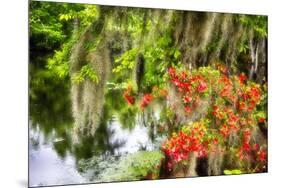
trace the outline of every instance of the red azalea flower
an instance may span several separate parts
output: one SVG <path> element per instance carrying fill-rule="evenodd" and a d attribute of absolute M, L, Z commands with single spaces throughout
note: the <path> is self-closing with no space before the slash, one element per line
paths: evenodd
<path fill-rule="evenodd" d="M 192 101 L 192 98 L 191 97 L 186 95 L 183 100 L 185 103 L 188 103 Z"/>
<path fill-rule="evenodd" d="M 185 80 L 187 78 L 187 74 L 183 71 L 182 70 L 181 75 L 182 80 Z"/>
<path fill-rule="evenodd" d="M 153 99 L 153 95 L 151 94 L 145 94 L 143 97 L 140 105 L 142 109 L 148 105 Z"/>
<path fill-rule="evenodd" d="M 247 76 L 243 73 L 242 73 L 239 75 L 239 79 L 241 83 L 244 83 L 245 80 L 247 80 Z"/>
<path fill-rule="evenodd" d="M 244 142 L 242 147 L 244 151 L 249 151 L 250 149 L 250 144 L 248 142 Z"/>
<path fill-rule="evenodd" d="M 248 129 L 244 130 L 243 135 L 245 140 L 249 140 L 251 135 L 251 133 L 250 129 L 246 128 Z"/>
<path fill-rule="evenodd" d="M 266 151 L 262 150 L 263 151 L 260 151 L 258 155 L 258 159 L 261 161 L 265 161 L 266 159 Z"/>
<path fill-rule="evenodd" d="M 246 106 L 245 102 L 239 102 L 238 107 L 239 110 L 241 111 L 245 111 L 246 110 Z"/>
<path fill-rule="evenodd" d="M 265 122 L 265 118 L 262 118 L 262 117 L 258 119 L 259 124 L 260 123 L 264 123 Z"/>
<path fill-rule="evenodd" d="M 259 144 L 254 144 L 253 147 L 254 152 L 255 151 L 259 150 L 260 146 L 259 148 Z"/>
<path fill-rule="evenodd" d="M 171 67 L 170 67 L 168 71 L 170 76 L 174 77 L 172 76 L 174 76 L 176 72 L 175 68 Z"/>
<path fill-rule="evenodd" d="M 218 143 L 218 139 L 216 137 L 213 141 L 213 142 L 216 146 Z"/>
<path fill-rule="evenodd" d="M 131 97 L 132 93 L 132 87 L 130 86 L 128 86 L 126 90 L 123 95 L 123 96 L 127 102 L 128 104 L 132 105 L 135 103 L 135 99 L 132 95 Z"/>
<path fill-rule="evenodd" d="M 135 102 L 135 98 L 126 94 L 125 93 L 124 97 L 128 103 L 128 104 L 133 105 Z"/>
<path fill-rule="evenodd" d="M 192 109 L 188 106 L 185 106 L 185 110 L 188 114 L 191 110 Z"/>
<path fill-rule="evenodd" d="M 252 87 L 250 90 L 250 91 L 252 95 L 255 99 L 259 99 L 260 97 L 260 92 L 259 88 L 255 87 Z"/>
<path fill-rule="evenodd" d="M 220 130 L 220 134 L 224 137 L 225 137 L 225 138 L 229 136 L 230 132 L 230 131 L 227 125 L 225 124 L 221 126 Z"/>
<path fill-rule="evenodd" d="M 207 88 L 207 83 L 204 81 L 200 81 L 198 87 L 197 86 L 197 91 L 201 93 L 202 92 L 204 92 Z"/>

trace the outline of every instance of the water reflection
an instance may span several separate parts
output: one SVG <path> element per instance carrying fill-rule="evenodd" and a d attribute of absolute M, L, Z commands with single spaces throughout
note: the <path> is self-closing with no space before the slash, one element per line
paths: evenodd
<path fill-rule="evenodd" d="M 99 181 L 99 176 L 103 168 L 108 168 L 122 155 L 129 153 L 133 153 L 140 150 L 152 150 L 155 146 L 154 138 L 156 134 L 152 117 L 144 117 L 142 113 L 139 113 L 136 107 L 126 105 L 122 97 L 121 91 L 115 90 L 111 90 L 107 92 L 101 124 L 94 135 L 89 135 L 82 132 L 75 132 L 73 127 L 74 123 L 72 117 L 69 96 L 68 87 L 47 76 L 43 77 L 40 75 L 40 81 L 31 81 L 30 102 L 30 124 L 29 152 L 30 186 L 43 185 L 52 185 L 77 183 Z M 99 162 L 86 169 L 78 166 L 84 161 L 91 160 L 96 157 Z"/>
<path fill-rule="evenodd" d="M 76 169 L 76 162 L 74 157 L 69 154 L 65 155 L 63 159 L 56 153 L 54 148 L 52 142 L 45 137 L 39 129 L 30 129 L 30 134 L 29 157 L 29 180 L 30 186 L 51 185 L 66 184 L 83 183 L 87 180 L 79 174 Z"/>

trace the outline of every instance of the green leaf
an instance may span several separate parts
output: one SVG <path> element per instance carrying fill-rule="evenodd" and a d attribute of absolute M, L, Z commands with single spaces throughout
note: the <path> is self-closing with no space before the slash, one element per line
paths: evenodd
<path fill-rule="evenodd" d="M 238 169 L 234 169 L 233 171 L 232 169 L 232 174 L 237 174 L 235 175 L 242 174 L 242 171 Z"/>
<path fill-rule="evenodd" d="M 229 170 L 224 170 L 224 174 L 227 175 L 231 175 L 233 173 Z"/>

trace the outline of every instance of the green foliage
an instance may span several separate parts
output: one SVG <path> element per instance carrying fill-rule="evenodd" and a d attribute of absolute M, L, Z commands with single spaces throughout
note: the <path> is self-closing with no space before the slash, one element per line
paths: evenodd
<path fill-rule="evenodd" d="M 144 55 L 145 61 L 145 70 L 146 70 L 143 82 L 147 87 L 156 86 L 161 86 L 166 83 L 166 75 L 168 67 L 174 65 L 179 65 L 180 61 L 181 53 L 178 48 L 172 45 L 172 39 L 169 33 L 165 33 L 165 34 L 157 39 L 156 43 L 150 44 L 145 47 L 145 51 Z M 157 75 L 159 76 L 154 76 Z"/>
<path fill-rule="evenodd" d="M 67 45 L 63 46 L 61 50 L 56 50 L 54 55 L 53 57 L 48 59 L 47 62 L 47 68 L 53 72 L 56 75 L 60 78 L 66 78 L 69 74 L 69 66 L 68 57 L 69 59 L 71 45 L 67 44 L 69 45 L 65 44 Z"/>
<path fill-rule="evenodd" d="M 102 173 L 101 177 L 102 181 L 122 181 L 126 180 L 126 181 L 130 180 L 151 179 L 146 176 L 152 175 L 151 176 L 151 178 L 154 179 L 158 178 L 159 174 L 159 169 L 161 164 L 161 160 L 165 157 L 164 156 L 161 151 L 138 151 L 138 152 L 124 156 L 120 159 L 120 161 L 115 163 L 112 168 L 107 169 Z"/>
<path fill-rule="evenodd" d="M 198 75 L 196 74 L 201 75 L 202 75 L 206 78 L 211 80 L 215 80 L 219 79 L 220 75 L 221 75 L 219 70 L 217 70 L 209 66 L 207 67 L 201 67 L 197 70 L 193 70 L 193 72 L 191 73 Z"/>
<path fill-rule="evenodd" d="M 41 3 L 43 2 L 31 2 L 30 7 L 30 17 L 29 22 L 30 26 L 31 42 L 32 45 L 36 45 L 37 48 L 43 48 L 50 49 L 51 47 L 59 45 L 62 41 L 66 39 L 66 34 L 63 29 L 64 24 L 59 21 L 58 16 L 59 12 L 60 12 L 65 8 L 60 4 L 56 4 L 47 2 Z"/>
<path fill-rule="evenodd" d="M 134 49 L 129 50 L 122 54 L 119 58 L 115 59 L 115 63 L 116 63 L 120 64 L 115 68 L 113 70 L 112 69 L 113 73 L 118 73 L 125 70 L 132 70 L 135 65 L 136 61 L 137 54 L 138 52 L 136 48 L 132 48 Z"/>
<path fill-rule="evenodd" d="M 266 37 L 267 35 L 267 17 L 265 16 L 261 16 L 243 15 L 237 15 L 236 18 L 237 21 L 248 27 L 253 28 L 258 37 Z"/>
<path fill-rule="evenodd" d="M 131 156 L 132 161 L 134 161 L 135 162 L 130 165 L 132 165 L 131 167 L 132 171 L 136 174 L 137 177 L 143 177 L 151 173 L 156 175 L 155 179 L 158 175 L 161 162 L 161 161 L 164 157 L 164 156 L 161 152 L 157 151 L 151 152 L 145 151 L 141 151 L 136 154 Z"/>
<path fill-rule="evenodd" d="M 264 111 L 259 111 L 255 114 L 257 118 L 264 118 L 265 120 L 266 116 L 266 115 Z"/>
<path fill-rule="evenodd" d="M 67 22 L 75 20 L 73 19 L 78 19 L 82 27 L 84 28 L 90 25 L 99 15 L 99 11 L 97 6 L 95 5 L 74 5 L 72 6 L 76 6 L 76 8 L 70 9 L 66 12 L 59 15 L 59 20 L 62 21 Z"/>
<path fill-rule="evenodd" d="M 127 105 L 123 105 L 123 106 L 117 114 L 118 119 L 121 124 L 123 128 L 126 128 L 131 130 L 135 126 L 136 122 L 136 118 L 135 118 L 138 111 L 138 109 L 137 107 L 132 105 L 133 106 Z"/>
<path fill-rule="evenodd" d="M 75 73 L 74 74 L 72 78 L 73 83 L 78 84 L 82 83 L 85 79 L 88 79 L 93 82 L 98 83 L 99 79 L 96 73 L 93 68 L 89 65 L 85 65 L 80 69 L 81 70 Z"/>
<path fill-rule="evenodd" d="M 99 11 L 98 7 L 94 5 L 70 4 L 61 3 L 43 2 L 36 2 L 32 1 L 30 5 L 30 35 L 31 48 L 37 49 L 47 50 L 51 50 L 51 57 L 48 57 L 46 67 L 54 73 L 54 76 L 58 76 L 58 78 L 63 79 L 69 76 L 69 59 L 72 48 L 79 36 L 84 30 L 87 27 L 93 23 L 99 15 Z M 78 28 L 77 35 L 73 35 L 73 30 L 75 25 L 74 20 L 76 19 L 79 27 Z M 95 80 L 97 79 L 90 74 L 90 79 Z"/>
<path fill-rule="evenodd" d="M 243 173 L 241 170 L 237 169 L 232 169 L 234 170 L 224 170 L 224 174 L 227 175 L 239 175 Z"/>
<path fill-rule="evenodd" d="M 239 49 L 238 48 L 239 53 L 246 53 L 249 48 L 248 44 L 245 42 L 241 42 L 238 47 Z"/>

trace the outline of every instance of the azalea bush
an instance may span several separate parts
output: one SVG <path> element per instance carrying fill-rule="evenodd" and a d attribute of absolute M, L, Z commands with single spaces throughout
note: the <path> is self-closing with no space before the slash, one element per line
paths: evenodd
<path fill-rule="evenodd" d="M 267 130 L 266 104 L 266 88 L 247 79 L 247 77 L 244 73 L 236 74 L 229 74 L 230 70 L 221 64 L 216 64 L 212 67 L 202 67 L 198 69 L 190 71 L 183 68 L 170 67 L 168 70 L 168 82 L 165 89 L 154 86 L 151 93 L 137 94 L 129 85 L 124 92 L 124 98 L 129 105 L 138 105 L 141 110 L 145 109 L 152 101 L 160 98 L 166 100 L 168 105 L 169 111 L 175 114 L 180 110 L 184 111 L 184 115 L 186 118 L 186 123 L 173 122 L 177 125 L 168 130 L 174 133 L 167 133 L 168 139 L 162 144 L 162 150 L 168 159 L 167 168 L 170 171 L 180 168 L 188 169 L 189 164 L 191 157 L 202 158 L 207 158 L 213 152 L 218 152 L 228 160 L 237 162 L 226 166 L 224 170 L 232 170 L 239 169 L 242 173 L 259 172 L 265 171 L 267 155 L 266 139 L 259 139 L 262 134 L 260 130 L 264 129 Z M 174 98 L 170 96 L 172 90 L 176 91 L 177 95 L 180 99 L 181 104 L 173 103 Z M 200 114 L 194 118 L 195 113 Z M 200 110 L 204 106 L 205 110 Z"/>
<path fill-rule="evenodd" d="M 202 119 L 183 126 L 179 132 L 173 134 L 168 140 L 163 143 L 162 149 L 170 161 L 168 163 L 168 169 L 171 170 L 177 165 L 188 166 L 189 158 L 193 153 L 198 158 L 207 156 L 216 148 L 221 148 L 222 155 L 235 159 L 240 161 L 237 165 L 244 172 L 259 172 L 263 171 L 266 165 L 267 150 L 265 141 L 257 140 L 259 132 L 258 123 L 266 123 L 266 117 L 263 111 L 258 110 L 264 92 L 259 84 L 249 81 L 244 73 L 237 75 L 228 75 L 228 70 L 221 65 L 217 68 L 203 67 L 193 71 L 178 70 L 172 67 L 169 70 L 170 81 L 176 90 L 180 95 L 187 117 L 194 113 L 203 101 L 208 101 L 208 110 L 201 115 Z M 170 106 L 176 111 L 179 106 Z"/>

